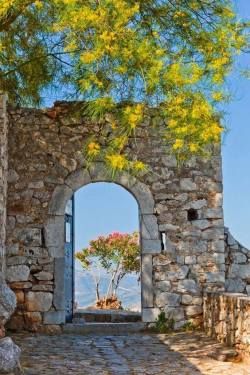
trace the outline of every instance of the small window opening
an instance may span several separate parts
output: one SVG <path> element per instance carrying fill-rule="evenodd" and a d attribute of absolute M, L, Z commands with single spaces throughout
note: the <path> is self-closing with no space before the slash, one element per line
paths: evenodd
<path fill-rule="evenodd" d="M 198 213 L 196 209 L 191 208 L 191 209 L 188 210 L 188 221 L 193 221 L 198 219 Z"/>
<path fill-rule="evenodd" d="M 162 250 L 166 250 L 166 233 L 164 232 L 160 232 L 161 236 L 161 246 Z"/>

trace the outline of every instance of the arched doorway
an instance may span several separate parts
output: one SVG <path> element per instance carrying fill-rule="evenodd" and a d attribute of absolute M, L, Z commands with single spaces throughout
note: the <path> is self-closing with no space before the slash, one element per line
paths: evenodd
<path fill-rule="evenodd" d="M 139 222 L 139 211 L 137 202 L 131 194 L 121 186 L 114 183 L 97 182 L 88 184 L 75 192 L 73 202 L 74 210 L 74 221 L 72 226 L 75 257 L 74 263 L 75 267 L 74 274 L 74 306 L 78 316 L 90 321 L 113 318 L 118 319 L 140 318 L 141 306 L 140 266 L 140 257 L 141 253 L 138 242 Z M 97 256 L 87 256 L 87 263 L 84 255 L 88 252 L 90 241 L 95 241 Z M 67 217 L 65 223 L 69 227 L 71 219 Z M 65 255 L 69 245 L 66 241 Z M 77 259 L 83 255 L 83 262 Z M 114 249 L 114 244 L 121 248 Z M 72 236 L 67 235 L 68 241 Z"/>
<path fill-rule="evenodd" d="M 154 303 L 152 273 L 152 255 L 161 253 L 161 242 L 157 219 L 154 212 L 155 205 L 153 197 L 149 188 L 135 178 L 125 173 L 119 175 L 112 181 L 108 177 L 103 163 L 97 163 L 88 170 L 82 169 L 74 172 L 66 179 L 65 184 L 58 186 L 54 192 L 49 207 L 49 218 L 46 226 L 45 231 L 51 235 L 46 235 L 47 245 L 51 253 L 55 258 L 55 286 L 53 298 L 53 303 L 55 310 L 59 312 L 65 321 L 66 311 L 66 302 L 65 298 L 66 294 L 65 275 L 65 261 L 66 261 L 64 244 L 66 235 L 64 222 L 65 220 L 65 211 L 67 203 L 78 189 L 93 182 L 113 182 L 121 186 L 130 192 L 138 202 L 139 214 L 140 243 L 141 249 L 141 277 L 142 299 L 142 321 L 147 309 L 154 307 Z M 69 310 L 67 315 L 70 316 Z"/>

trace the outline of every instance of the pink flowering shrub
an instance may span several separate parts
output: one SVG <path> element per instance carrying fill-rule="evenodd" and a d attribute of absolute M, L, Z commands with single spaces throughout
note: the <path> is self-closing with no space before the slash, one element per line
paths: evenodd
<path fill-rule="evenodd" d="M 103 267 L 110 276 L 110 280 L 104 300 L 115 296 L 120 283 L 124 276 L 135 271 L 139 277 L 140 269 L 140 255 L 139 234 L 135 232 L 131 234 L 115 232 L 105 236 L 99 236 L 97 239 L 90 241 L 89 246 L 81 251 L 76 253 L 76 257 L 85 269 L 89 269 L 96 263 L 96 258 L 101 267 Z M 100 299 L 99 288 L 100 280 L 97 280 L 96 275 L 94 277 L 96 285 L 96 294 L 97 304 Z"/>

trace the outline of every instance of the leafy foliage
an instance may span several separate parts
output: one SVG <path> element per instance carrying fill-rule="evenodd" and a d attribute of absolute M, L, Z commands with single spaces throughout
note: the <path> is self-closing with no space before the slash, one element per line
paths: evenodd
<path fill-rule="evenodd" d="M 87 111 L 93 118 L 106 118 L 110 125 L 112 136 L 107 139 L 105 145 L 100 144 L 98 139 L 90 138 L 85 146 L 85 153 L 90 160 L 101 158 L 114 170 L 134 169 L 138 173 L 144 171 L 146 167 L 134 150 L 133 160 L 128 156 L 127 147 L 129 139 L 136 139 L 139 124 L 148 117 L 150 108 L 154 107 L 164 122 L 163 139 L 180 161 L 193 155 L 208 154 L 210 144 L 218 144 L 223 130 L 218 104 L 228 99 L 223 84 L 232 67 L 234 56 L 247 46 L 248 42 L 245 31 L 250 24 L 239 21 L 235 14 L 232 0 L 100 0 L 35 0 L 0 0 L 0 89 L 8 92 L 12 100 L 39 102 L 40 94 L 43 88 L 60 85 L 75 97 L 87 100 Z"/>
<path fill-rule="evenodd" d="M 155 331 L 159 333 L 167 333 L 173 330 L 174 328 L 174 324 L 175 322 L 173 318 L 169 317 L 166 316 L 165 312 L 160 312 L 160 313 L 155 322 L 154 327 Z"/>
<path fill-rule="evenodd" d="M 121 281 L 124 277 L 126 275 L 133 272 L 140 273 L 140 254 L 139 237 L 137 232 L 130 234 L 124 234 L 115 232 L 107 236 L 100 236 L 95 240 L 90 241 L 89 247 L 84 249 L 81 251 L 76 253 L 76 257 L 85 269 L 90 269 L 97 259 L 100 264 L 107 272 L 110 276 L 110 281 L 106 295 L 106 298 L 116 295 L 117 290 Z M 99 288 L 99 282 L 96 286 Z M 99 298 L 99 289 L 97 295 Z"/>

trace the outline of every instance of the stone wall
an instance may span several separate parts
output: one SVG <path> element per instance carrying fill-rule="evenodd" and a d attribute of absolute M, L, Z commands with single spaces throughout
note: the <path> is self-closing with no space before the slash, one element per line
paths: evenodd
<path fill-rule="evenodd" d="M 8 171 L 7 170 L 8 166 L 7 145 L 7 125 L 6 102 L 6 96 L 0 93 L 0 271 L 4 271 L 5 253 L 6 228 L 6 219 L 7 185 L 7 175 Z"/>
<path fill-rule="evenodd" d="M 104 173 L 103 167 L 98 171 L 87 168 L 82 152 L 83 143 L 87 136 L 98 133 L 103 124 L 93 123 L 86 118 L 76 115 L 76 105 L 68 103 L 55 103 L 54 107 L 49 109 L 35 109 L 9 108 L 9 167 L 7 243 L 8 247 L 7 270 L 8 283 L 17 295 L 18 307 L 11 323 L 12 328 L 36 329 L 45 324 L 57 324 L 65 322 L 65 315 L 63 297 L 64 290 L 63 279 L 64 255 L 63 238 L 63 219 L 65 200 L 78 188 L 93 181 L 111 181 L 110 176 Z M 222 202 L 221 156 L 219 150 L 214 150 L 214 155 L 209 161 L 192 160 L 179 169 L 175 159 L 167 155 L 160 136 L 149 132 L 148 122 L 157 120 L 153 118 L 142 124 L 137 133 L 137 144 L 140 158 L 149 164 L 151 171 L 129 183 L 127 176 L 121 176 L 115 181 L 137 196 L 139 190 L 143 197 L 138 199 L 139 210 L 143 203 L 150 206 L 150 211 L 144 210 L 141 224 L 142 260 L 143 321 L 154 321 L 162 309 L 175 317 L 177 327 L 188 320 L 200 321 L 202 314 L 202 291 L 223 291 L 225 286 L 224 230 Z M 161 249 L 161 232 L 166 234 L 166 245 Z M 128 152 L 133 152 L 135 144 L 130 143 Z M 143 196 L 144 191 L 151 192 Z"/>
<path fill-rule="evenodd" d="M 242 293 L 250 295 L 250 251 L 239 243 L 231 234 L 227 228 L 225 228 L 225 253 L 226 273 L 226 277 L 225 290 L 228 292 L 238 293 Z"/>
<path fill-rule="evenodd" d="M 234 346 L 245 358 L 250 359 L 250 297 L 244 296 L 243 294 L 229 293 L 208 293 L 204 298 L 204 327 L 207 334 L 213 337 L 229 346 Z"/>

